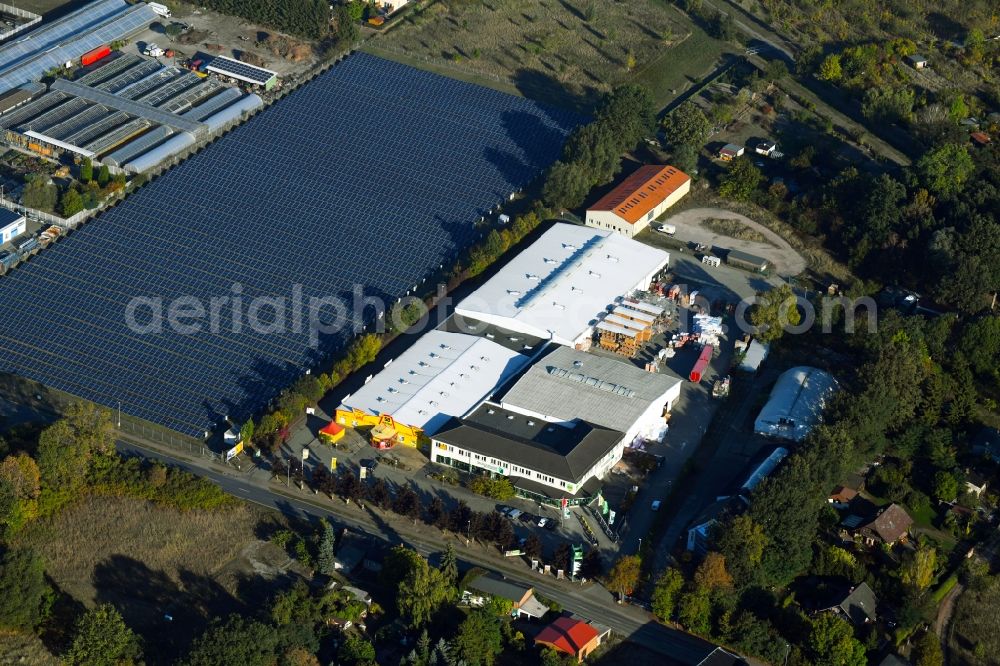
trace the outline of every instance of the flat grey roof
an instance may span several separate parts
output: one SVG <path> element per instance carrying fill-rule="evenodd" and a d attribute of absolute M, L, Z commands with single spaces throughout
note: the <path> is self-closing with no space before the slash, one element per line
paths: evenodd
<path fill-rule="evenodd" d="M 679 376 L 666 373 L 650 373 L 625 360 L 601 356 L 561 346 L 534 364 L 499 400 L 504 404 L 567 421 L 578 418 L 607 428 L 627 432 L 653 402 L 662 399 L 667 392 L 683 381 Z"/>
<path fill-rule="evenodd" d="M 727 262 L 731 260 L 737 260 L 746 263 L 761 266 L 765 266 L 769 264 L 768 260 L 758 256 L 738 250 L 732 249 L 728 251 L 726 258 Z"/>

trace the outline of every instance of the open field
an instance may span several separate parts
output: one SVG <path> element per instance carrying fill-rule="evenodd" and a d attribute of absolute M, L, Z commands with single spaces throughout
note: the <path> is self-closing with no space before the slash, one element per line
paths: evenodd
<path fill-rule="evenodd" d="M 0 664 L 17 664 L 21 666 L 58 666 L 61 662 L 48 651 L 40 639 L 32 633 L 12 633 L 0 631 Z"/>
<path fill-rule="evenodd" d="M 675 8 L 662 0 L 633 0 L 629 2 L 604 2 L 597 0 L 487 0 L 472 3 L 438 0 L 410 13 L 401 23 L 365 47 L 375 53 L 404 55 L 411 64 L 430 68 L 444 65 L 448 74 L 462 70 L 480 78 L 512 86 L 524 95 L 564 106 L 586 108 L 602 93 L 619 84 L 634 81 L 650 86 L 661 106 L 691 81 L 702 78 L 718 59 L 724 45 L 708 37 Z"/>
<path fill-rule="evenodd" d="M 267 531 L 272 514 L 244 505 L 225 510 L 181 512 L 134 499 L 94 497 L 61 511 L 55 518 L 34 524 L 18 537 L 18 545 L 31 547 L 44 558 L 47 573 L 62 592 L 88 607 L 105 602 L 113 603 L 122 613 L 129 625 L 145 638 L 147 656 L 156 655 L 155 662 L 176 656 L 205 626 L 211 618 L 253 608 L 266 601 L 279 586 L 283 586 L 297 569 L 282 550 L 258 538 L 260 531 Z"/>
<path fill-rule="evenodd" d="M 997 657 L 1000 653 L 1000 637 L 996 630 L 996 609 L 1000 602 L 1000 579 L 991 577 L 983 590 L 968 588 L 959 598 L 956 611 L 951 624 L 952 628 L 948 641 L 951 654 L 951 663 L 981 665 L 998 663 Z"/>
<path fill-rule="evenodd" d="M 687 26 L 688 36 L 671 48 L 663 50 L 661 55 L 645 65 L 639 67 L 631 78 L 633 82 L 643 85 L 652 91 L 657 108 L 662 108 L 675 98 L 711 74 L 720 64 L 720 56 L 725 53 L 736 53 L 734 45 L 717 40 L 689 22 L 687 18 L 671 6 L 670 11 L 674 13 L 681 24 Z"/>

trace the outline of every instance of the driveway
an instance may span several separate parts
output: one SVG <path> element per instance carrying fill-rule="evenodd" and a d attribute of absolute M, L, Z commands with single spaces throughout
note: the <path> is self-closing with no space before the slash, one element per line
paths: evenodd
<path fill-rule="evenodd" d="M 715 248 L 734 249 L 750 253 L 765 258 L 774 266 L 777 273 L 783 276 L 791 277 L 802 273 L 806 268 L 806 262 L 790 244 L 779 235 L 765 226 L 743 215 L 719 208 L 695 208 L 678 213 L 666 219 L 666 223 L 673 224 L 677 227 L 676 238 L 682 241 L 705 244 Z M 736 220 L 761 233 L 769 242 L 765 243 L 741 240 L 714 232 L 700 224 L 707 219 L 723 219 Z"/>

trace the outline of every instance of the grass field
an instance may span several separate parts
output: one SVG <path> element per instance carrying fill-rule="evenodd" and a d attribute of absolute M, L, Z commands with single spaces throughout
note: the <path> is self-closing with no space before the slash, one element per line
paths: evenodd
<path fill-rule="evenodd" d="M 657 108 L 662 108 L 675 98 L 713 72 L 719 64 L 720 56 L 724 53 L 735 53 L 735 46 L 716 40 L 694 25 L 673 6 L 669 9 L 683 25 L 687 26 L 688 36 L 671 48 L 663 50 L 662 54 L 647 64 L 638 68 L 630 79 L 652 90 Z"/>
<path fill-rule="evenodd" d="M 968 589 L 960 596 L 955 614 L 952 620 L 952 630 L 948 640 L 951 651 L 951 663 L 981 665 L 1000 663 L 1000 634 L 996 630 L 996 610 L 1000 604 L 1000 579 L 992 577 L 984 590 Z"/>
<path fill-rule="evenodd" d="M 475 82 L 491 82 L 530 97 L 568 107 L 586 109 L 604 92 L 621 83 L 636 81 L 651 87 L 661 107 L 689 82 L 709 72 L 724 48 L 722 44 L 708 37 L 672 6 L 662 0 L 632 0 L 623 3 L 604 0 L 479 0 L 472 2 L 437 0 L 410 14 L 386 34 L 368 43 L 365 50 L 452 76 L 465 71 Z"/>
<path fill-rule="evenodd" d="M 129 498 L 91 498 L 60 512 L 54 519 L 37 522 L 18 537 L 19 545 L 31 547 L 45 559 L 47 573 L 62 592 L 88 608 L 96 603 L 111 602 L 121 611 L 129 625 L 144 637 L 151 663 L 166 662 L 178 655 L 212 618 L 259 606 L 297 573 L 284 551 L 257 538 L 275 518 L 261 510 L 243 505 L 224 510 L 180 512 Z"/>
<path fill-rule="evenodd" d="M 13 633 L 0 631 L 0 664 L 17 664 L 21 666 L 57 666 L 62 662 L 49 652 L 38 637 L 30 633 Z"/>

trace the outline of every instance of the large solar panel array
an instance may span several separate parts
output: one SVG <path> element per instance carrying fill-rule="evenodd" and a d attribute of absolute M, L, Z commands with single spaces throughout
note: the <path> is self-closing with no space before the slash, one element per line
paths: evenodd
<path fill-rule="evenodd" d="M 126 306 L 133 297 L 161 298 L 165 308 L 176 298 L 191 295 L 207 307 L 210 297 L 232 297 L 237 283 L 245 305 L 258 296 L 292 297 L 294 284 L 302 285 L 303 298 L 340 295 L 361 284 L 369 294 L 402 295 L 475 240 L 474 220 L 531 180 L 557 156 L 567 132 L 579 119 L 523 99 L 417 70 L 368 55 L 356 54 L 269 108 L 0 281 L 0 371 L 9 371 L 114 408 L 120 399 L 124 411 L 193 436 L 217 427 L 223 414 L 239 420 L 258 410 L 279 390 L 344 342 L 344 334 L 325 336 L 314 350 L 307 330 L 265 334 L 230 326 L 231 309 L 222 309 L 220 332 L 140 334 L 126 326 Z"/>

